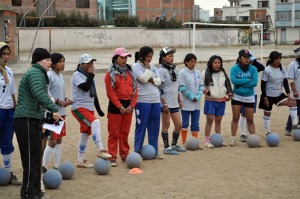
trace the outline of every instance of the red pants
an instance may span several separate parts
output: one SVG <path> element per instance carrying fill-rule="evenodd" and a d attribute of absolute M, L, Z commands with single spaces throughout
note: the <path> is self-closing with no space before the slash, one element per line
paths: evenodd
<path fill-rule="evenodd" d="M 115 160 L 117 157 L 118 147 L 119 145 L 119 153 L 122 160 L 125 160 L 129 152 L 130 148 L 128 141 L 128 135 L 129 135 L 132 118 L 132 113 L 130 114 L 123 114 L 125 115 L 120 114 L 116 114 L 108 113 L 108 130 L 109 134 L 108 139 L 108 153 L 112 155 L 112 156 L 111 160 Z"/>

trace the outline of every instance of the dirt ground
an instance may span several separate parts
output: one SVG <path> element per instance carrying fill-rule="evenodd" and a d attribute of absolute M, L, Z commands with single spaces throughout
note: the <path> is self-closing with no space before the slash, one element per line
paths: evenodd
<path fill-rule="evenodd" d="M 210 199 L 225 198 L 250 199 L 254 198 L 261 199 L 271 198 L 276 199 L 287 199 L 300 198 L 300 191 L 299 187 L 300 181 L 300 142 L 296 142 L 284 135 L 285 124 L 289 111 L 288 107 L 274 107 L 271 119 L 272 130 L 280 135 L 280 143 L 278 147 L 268 147 L 265 140 L 265 134 L 263 126 L 263 110 L 258 110 L 255 116 L 255 121 L 257 132 L 261 139 L 262 148 L 248 148 L 246 144 L 239 141 L 236 147 L 225 147 L 186 152 L 176 156 L 164 155 L 164 160 L 151 160 L 143 161 L 141 168 L 144 174 L 136 175 L 131 175 L 125 164 L 118 158 L 118 167 L 111 169 L 108 175 L 97 175 L 93 169 L 76 169 L 74 177 L 70 180 L 65 180 L 58 189 L 46 190 L 46 195 L 51 198 L 60 199 L 72 198 L 77 199 L 84 198 L 88 199 L 97 198 L 153 198 L 158 199 L 167 198 L 189 199 L 193 198 Z M 63 139 L 62 150 L 62 161 L 70 161 L 75 163 L 77 159 L 77 146 L 79 138 L 79 125 L 70 112 L 68 107 L 67 124 L 67 136 Z M 104 73 L 96 73 L 98 95 L 102 106 L 106 113 L 108 103 L 104 85 Z M 19 198 L 20 187 L 10 185 L 0 187 L 0 199 L 12 199 Z M 227 105 L 226 114 L 223 118 L 222 127 L 222 133 L 227 144 L 230 137 L 231 109 L 230 101 Z M 15 138 L 14 142 L 15 146 L 13 169 L 17 176 L 22 180 L 22 170 L 18 145 Z M 90 137 L 85 158 L 92 162 L 96 160 L 96 148 Z M 107 147 L 107 117 L 100 118 L 103 143 Z M 203 147 L 204 137 L 205 115 L 201 113 L 200 129 L 200 142 Z M 66 85 L 66 96 L 70 96 L 70 90 L 71 72 L 64 73 Z M 135 122 L 133 117 L 129 139 L 129 143 L 133 149 Z M 234 63 L 230 62 L 224 64 L 227 72 Z M 159 149 L 161 153 L 163 148 L 161 136 L 159 139 Z M 292 59 L 284 59 L 283 62 L 286 67 Z M 206 68 L 204 64 L 196 65 L 202 71 Z M 16 82 L 18 86 L 21 77 L 17 77 Z M 203 98 L 201 104 L 203 108 Z"/>

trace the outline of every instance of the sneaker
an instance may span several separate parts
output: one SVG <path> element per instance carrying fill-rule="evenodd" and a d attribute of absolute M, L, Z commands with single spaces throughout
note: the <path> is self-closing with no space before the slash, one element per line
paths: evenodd
<path fill-rule="evenodd" d="M 240 135 L 240 141 L 242 142 L 246 142 L 247 138 L 247 136 L 245 135 Z"/>
<path fill-rule="evenodd" d="M 228 146 L 224 143 L 223 142 L 221 146 L 223 147 L 227 147 Z"/>
<path fill-rule="evenodd" d="M 229 146 L 235 146 L 236 144 L 236 139 L 232 138 L 231 137 L 229 144 Z"/>
<path fill-rule="evenodd" d="M 164 154 L 174 155 L 178 155 L 180 153 L 174 150 L 170 147 L 167 148 L 166 148 L 163 150 Z"/>
<path fill-rule="evenodd" d="M 186 152 L 186 149 L 181 147 L 177 145 L 173 146 L 171 148 L 176 151 L 179 152 Z"/>
<path fill-rule="evenodd" d="M 22 182 L 17 179 L 17 178 L 13 173 L 12 171 L 11 173 L 11 177 L 9 183 L 10 184 L 17 186 L 23 185 L 22 184 Z"/>
<path fill-rule="evenodd" d="M 213 148 L 216 147 L 212 144 L 210 143 L 212 142 L 207 142 L 206 144 L 205 142 L 205 147 L 209 148 Z"/>
<path fill-rule="evenodd" d="M 44 184 L 42 179 L 41 182 L 41 192 L 44 193 L 45 193 L 45 189 Z"/>
<path fill-rule="evenodd" d="M 43 166 L 42 167 L 42 172 L 43 174 L 47 172 L 47 168 Z"/>
<path fill-rule="evenodd" d="M 290 130 L 286 130 L 285 133 L 286 136 L 291 136 L 291 131 Z"/>
<path fill-rule="evenodd" d="M 100 151 L 97 155 L 98 158 L 108 159 L 112 157 L 109 153 L 108 155 L 108 152 L 105 150 Z"/>
<path fill-rule="evenodd" d="M 112 160 L 110 161 L 111 163 L 111 167 L 117 167 L 117 165 L 116 160 Z"/>
<path fill-rule="evenodd" d="M 162 155 L 158 154 L 154 156 L 154 159 L 163 160 L 164 159 Z"/>
<path fill-rule="evenodd" d="M 83 160 L 82 162 L 78 162 L 77 165 L 78 168 L 92 168 L 95 166 L 93 164 L 89 163 L 87 163 L 87 160 Z"/>

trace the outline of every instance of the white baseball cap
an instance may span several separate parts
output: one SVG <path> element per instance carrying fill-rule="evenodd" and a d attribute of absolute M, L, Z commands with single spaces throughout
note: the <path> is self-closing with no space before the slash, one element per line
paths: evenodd
<path fill-rule="evenodd" d="M 98 61 L 90 56 L 92 55 L 86 54 L 82 54 L 79 59 L 79 64 L 86 63 L 90 63 L 92 61 Z"/>

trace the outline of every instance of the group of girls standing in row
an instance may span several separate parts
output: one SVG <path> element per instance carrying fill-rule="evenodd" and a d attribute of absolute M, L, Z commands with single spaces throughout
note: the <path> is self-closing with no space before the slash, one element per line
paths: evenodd
<path fill-rule="evenodd" d="M 200 99 L 205 93 L 204 111 L 206 115 L 205 136 L 205 146 L 209 148 L 215 147 L 209 142 L 210 131 L 214 120 L 216 133 L 221 133 L 221 121 L 225 111 L 226 101 L 231 100 L 232 110 L 232 116 L 230 146 L 236 146 L 236 134 L 241 113 L 246 118 L 247 128 L 251 134 L 256 133 L 253 117 L 256 105 L 255 89 L 258 81 L 258 73 L 263 67 L 254 66 L 256 61 L 248 50 L 244 49 L 239 52 L 237 63 L 230 70 L 230 79 L 225 71 L 221 57 L 214 55 L 208 61 L 206 70 L 202 73 L 195 68 L 197 60 L 196 56 L 190 53 L 185 56 L 184 61 L 185 67 L 178 72 L 173 62 L 175 49 L 164 47 L 159 54 L 159 67 L 154 66 L 151 62 L 154 52 L 152 48 L 147 46 L 142 47 L 136 55 L 136 61 L 131 68 L 127 63 L 127 58 L 132 56 L 125 48 L 116 48 L 112 57 L 112 63 L 105 76 L 106 93 L 109 99 L 108 110 L 108 151 L 103 146 L 100 131 L 100 122 L 94 115 L 94 107 L 101 118 L 105 115 L 101 109 L 97 95 L 94 68 L 95 59 L 87 54 L 81 54 L 77 68 L 72 77 L 71 99 L 66 99 L 63 77 L 60 72 L 64 69 L 65 57 L 58 53 L 50 54 L 46 49 L 40 48 L 35 49 L 32 58 L 32 67 L 23 75 L 19 88 L 19 96 L 17 104 L 14 95 L 16 91 L 12 71 L 6 66 L 10 52 L 8 44 L 0 43 L 1 61 L 1 74 L 0 85 L 4 94 L 0 98 L 1 138 L 0 145 L 5 167 L 11 172 L 11 162 L 13 129 L 16 133 L 23 166 L 23 181 L 21 191 L 21 198 L 27 198 L 32 197 L 43 198 L 43 194 L 40 189 L 41 181 L 42 138 L 46 136 L 50 140 L 45 150 L 43 164 L 46 168 L 54 155 L 54 166 L 58 167 L 60 161 L 62 137 L 66 135 L 66 129 L 64 125 L 61 132 L 48 132 L 48 135 L 43 133 L 40 123 L 46 109 L 51 112 L 54 120 L 64 119 L 66 115 L 65 107 L 71 105 L 71 112 L 80 124 L 80 137 L 78 147 L 78 167 L 87 168 L 94 166 L 85 160 L 85 153 L 89 135 L 91 135 L 98 151 L 97 157 L 110 159 L 112 166 L 117 166 L 117 151 L 124 162 L 130 150 L 128 138 L 133 111 L 135 111 L 136 119 L 134 143 L 134 151 L 140 153 L 143 145 L 146 133 L 148 134 L 148 143 L 154 147 L 156 151 L 155 158 L 162 159 L 158 149 L 158 140 L 161 120 L 161 134 L 164 146 L 163 154 L 176 155 L 185 151 L 184 144 L 186 140 L 189 128 L 193 137 L 198 137 L 200 116 Z M 294 52 L 297 59 L 290 64 L 287 73 L 281 63 L 282 54 L 276 51 L 271 52 L 266 68 L 263 73 L 261 83 L 261 95 L 259 108 L 264 110 L 264 124 L 267 134 L 271 133 L 270 126 L 270 117 L 273 104 L 290 106 L 290 117 L 287 124 L 287 131 L 297 127 L 299 111 L 300 60 L 300 48 L 296 48 Z M 169 145 L 169 132 L 171 120 L 174 124 L 173 136 Z M 12 172 L 10 183 L 17 185 L 21 184 Z M 178 144 L 180 133 L 182 137 L 182 145 Z M 282 93 L 282 85 L 285 89 L 286 95 Z M 292 90 L 290 94 L 289 84 Z M 234 86 L 232 91 L 231 82 Z"/>

